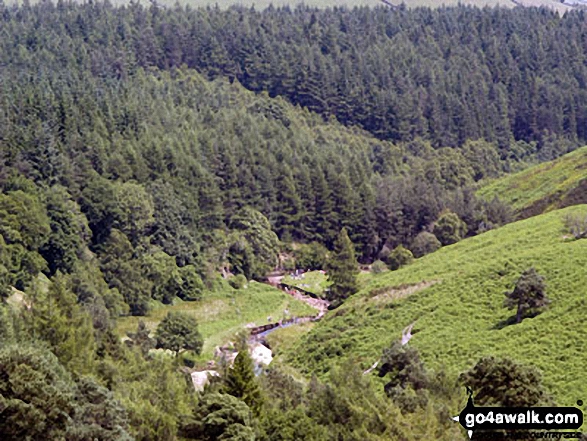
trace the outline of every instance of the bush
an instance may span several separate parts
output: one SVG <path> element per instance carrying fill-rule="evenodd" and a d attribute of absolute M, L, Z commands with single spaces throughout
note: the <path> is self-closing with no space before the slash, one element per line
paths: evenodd
<path fill-rule="evenodd" d="M 459 381 L 473 390 L 475 405 L 482 406 L 527 407 L 534 406 L 544 403 L 547 397 L 542 385 L 540 372 L 534 367 L 521 365 L 510 359 L 499 359 L 492 357 L 484 357 L 470 370 L 460 375 Z"/>
<path fill-rule="evenodd" d="M 532 317 L 541 312 L 550 304 L 550 300 L 546 296 L 546 287 L 544 281 L 544 277 L 537 273 L 533 267 L 523 272 L 517 281 L 513 290 L 505 293 L 506 298 L 503 305 L 511 309 L 516 309 L 516 323 L 520 323 L 525 317 Z"/>
<path fill-rule="evenodd" d="M 245 276 L 241 274 L 231 277 L 228 281 L 228 282 L 232 288 L 237 289 L 237 290 L 242 289 L 246 286 L 247 282 L 247 280 Z"/>
<path fill-rule="evenodd" d="M 411 251 L 405 248 L 401 244 L 389 254 L 386 262 L 388 267 L 392 270 L 396 270 L 406 265 L 410 264 L 413 260 L 413 255 Z"/>
<path fill-rule="evenodd" d="M 439 249 L 442 245 L 435 235 L 429 232 L 421 232 L 415 238 L 412 243 L 411 249 L 414 257 L 419 258 L 430 253 L 434 252 Z"/>
<path fill-rule="evenodd" d="M 565 217 L 565 226 L 575 239 L 587 238 L 587 215 L 583 215 L 576 213 L 570 214 Z"/>
<path fill-rule="evenodd" d="M 386 264 L 382 261 L 380 260 L 378 260 L 374 262 L 371 267 L 371 272 L 374 274 L 379 274 L 385 271 L 387 268 Z"/>
<path fill-rule="evenodd" d="M 446 212 L 439 217 L 434 226 L 433 233 L 443 245 L 451 245 L 461 240 L 467 234 L 467 225 L 459 218 L 457 214 L 450 212 Z"/>

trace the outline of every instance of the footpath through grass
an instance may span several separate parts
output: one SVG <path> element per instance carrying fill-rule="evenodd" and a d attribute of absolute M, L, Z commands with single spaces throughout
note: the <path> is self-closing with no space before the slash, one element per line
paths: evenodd
<path fill-rule="evenodd" d="M 139 320 L 143 320 L 149 329 L 154 331 L 161 320 L 171 311 L 182 312 L 193 316 L 198 320 L 200 332 L 204 338 L 204 347 L 199 360 L 203 361 L 211 359 L 215 347 L 227 343 L 239 331 L 245 328 L 246 324 L 253 323 L 259 325 L 266 324 L 269 316 L 274 322 L 284 317 L 284 311 L 288 310 L 290 316 L 312 315 L 316 312 L 313 308 L 266 284 L 251 281 L 245 289 L 235 290 L 223 282 L 221 287 L 213 291 L 206 291 L 202 300 L 193 302 L 183 302 L 179 300 L 173 305 L 164 305 L 158 304 L 148 317 L 124 317 L 117 320 L 117 332 L 123 338 L 127 332 L 134 332 L 137 328 Z"/>
<path fill-rule="evenodd" d="M 538 367 L 543 372 L 543 383 L 560 405 L 573 405 L 579 399 L 585 400 L 587 391 L 587 240 L 569 241 L 564 239 L 563 218 L 569 212 L 587 213 L 587 206 L 576 206 L 511 224 L 504 227 L 460 242 L 417 260 L 408 267 L 374 276 L 366 286 L 341 307 L 330 313 L 296 343 L 285 349 L 284 358 L 307 376 L 315 373 L 323 377 L 329 369 L 347 357 L 357 360 L 365 369 L 379 359 L 383 349 L 401 337 L 401 329 L 414 322 L 413 337 L 409 344 L 417 348 L 427 366 L 433 369 L 444 367 L 453 376 L 471 367 L 484 355 L 510 357 L 522 363 Z M 518 325 L 504 326 L 504 322 L 515 313 L 503 307 L 504 293 L 511 289 L 522 271 L 533 266 L 546 278 L 547 294 L 552 303 L 547 311 Z M 404 292 L 406 296 L 385 296 L 385 290 Z M 421 289 L 407 289 L 416 283 Z"/>

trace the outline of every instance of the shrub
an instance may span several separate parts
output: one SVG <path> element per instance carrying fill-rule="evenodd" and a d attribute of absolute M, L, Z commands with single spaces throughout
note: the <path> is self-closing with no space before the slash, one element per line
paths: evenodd
<path fill-rule="evenodd" d="M 533 316 L 542 311 L 551 302 L 546 296 L 546 287 L 544 283 L 544 277 L 537 273 L 534 268 L 530 268 L 523 273 L 518 280 L 513 290 L 505 293 L 506 297 L 504 305 L 510 309 L 516 309 L 516 323 L 520 323 L 524 318 Z"/>
<path fill-rule="evenodd" d="M 442 245 L 435 235 L 429 232 L 421 232 L 415 238 L 412 243 L 411 249 L 414 257 L 419 258 L 423 256 L 431 253 L 439 249 Z"/>
<path fill-rule="evenodd" d="M 587 238 L 587 215 L 583 215 L 576 213 L 570 214 L 565 217 L 565 226 L 575 239 Z"/>
<path fill-rule="evenodd" d="M 467 234 L 467 225 L 459 218 L 457 214 L 450 212 L 446 212 L 445 214 L 441 215 L 434 225 L 433 233 L 443 245 L 451 245 L 461 240 Z"/>
<path fill-rule="evenodd" d="M 372 264 L 371 268 L 371 272 L 374 274 L 379 274 L 385 271 L 387 268 L 386 264 L 382 261 L 381 260 L 377 260 Z"/>
<path fill-rule="evenodd" d="M 231 287 L 232 287 L 237 290 L 242 289 L 246 286 L 247 282 L 247 281 L 246 277 L 242 274 L 238 274 L 238 275 L 231 277 L 228 281 Z"/>
<path fill-rule="evenodd" d="M 410 264 L 413 260 L 413 255 L 411 251 L 405 248 L 401 244 L 391 252 L 387 258 L 387 266 L 392 270 L 396 270 L 406 265 Z"/>

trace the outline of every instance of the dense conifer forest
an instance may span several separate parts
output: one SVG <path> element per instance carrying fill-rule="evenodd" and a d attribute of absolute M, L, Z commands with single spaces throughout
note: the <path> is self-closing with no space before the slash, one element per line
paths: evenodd
<path fill-rule="evenodd" d="M 497 198 L 486 200 L 475 197 L 476 183 L 564 155 L 587 141 L 587 21 L 583 10 L 560 16 L 546 9 L 406 8 L 266 8 L 195 9 L 131 3 L 121 7 L 94 1 L 81 4 L 61 1 L 0 7 L 0 298 L 0 434 L 3 439 L 266 439 L 417 439 L 417 418 L 403 413 L 416 398 L 404 397 L 401 405 L 379 395 L 361 396 L 370 385 L 351 364 L 334 372 L 330 383 L 313 379 L 306 389 L 280 370 L 256 381 L 243 354 L 227 385 L 216 381 L 200 400 L 178 372 L 177 360 L 150 354 L 151 339 L 142 327 L 123 345 L 114 330 L 118 316 L 148 316 L 154 305 L 199 301 L 207 290 L 219 289 L 219 273 L 229 273 L 260 281 L 280 263 L 280 254 L 300 245 L 351 256 L 350 267 L 399 256 L 405 246 L 418 256 L 512 221 L 511 209 Z M 432 432 L 443 433 L 445 404 L 455 397 L 443 395 L 443 378 L 430 375 L 427 393 L 438 406 L 427 408 Z M 352 279 L 338 302 L 358 287 Z M 220 408 L 227 412 L 216 419 L 205 417 Z M 349 261 L 331 267 L 349 268 Z"/>

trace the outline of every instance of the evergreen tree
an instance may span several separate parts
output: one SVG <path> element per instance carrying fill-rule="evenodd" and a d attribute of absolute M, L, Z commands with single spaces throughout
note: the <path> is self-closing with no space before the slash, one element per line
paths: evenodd
<path fill-rule="evenodd" d="M 228 394 L 218 393 L 208 393 L 203 395 L 201 399 L 190 418 L 183 422 L 178 433 L 184 438 L 202 441 L 230 440 L 249 441 L 255 441 L 255 436 L 252 425 L 251 411 L 244 402 Z"/>
<path fill-rule="evenodd" d="M 264 402 L 261 390 L 255 376 L 253 368 L 253 362 L 250 356 L 246 345 L 242 345 L 241 349 L 235 359 L 233 366 L 229 370 L 226 377 L 224 389 L 226 393 L 238 398 L 245 402 L 256 416 L 260 415 Z"/>
<path fill-rule="evenodd" d="M 96 346 L 91 318 L 87 313 L 77 302 L 76 296 L 71 290 L 69 278 L 58 272 L 46 290 L 43 286 L 44 284 L 41 278 L 37 279 L 31 290 L 33 292 L 31 298 L 32 306 L 26 313 L 27 320 L 31 334 L 36 338 L 46 341 L 61 363 L 72 372 L 79 374 L 84 374 L 92 372 L 95 366 Z"/>
<path fill-rule="evenodd" d="M 328 296 L 334 306 L 338 306 L 347 298 L 352 294 L 358 291 L 359 287 L 358 282 L 358 264 L 356 260 L 354 247 L 348 235 L 346 228 L 343 228 L 340 232 L 334 245 L 334 249 L 330 260 L 328 263 L 328 275 L 329 279 L 332 283 Z"/>
<path fill-rule="evenodd" d="M 148 355 L 150 350 L 156 347 L 157 339 L 150 337 L 150 332 L 143 321 L 139 320 L 137 331 L 133 333 L 129 332 L 128 331 L 127 335 L 129 339 L 125 341 L 128 347 L 137 347 L 145 359 Z"/>

